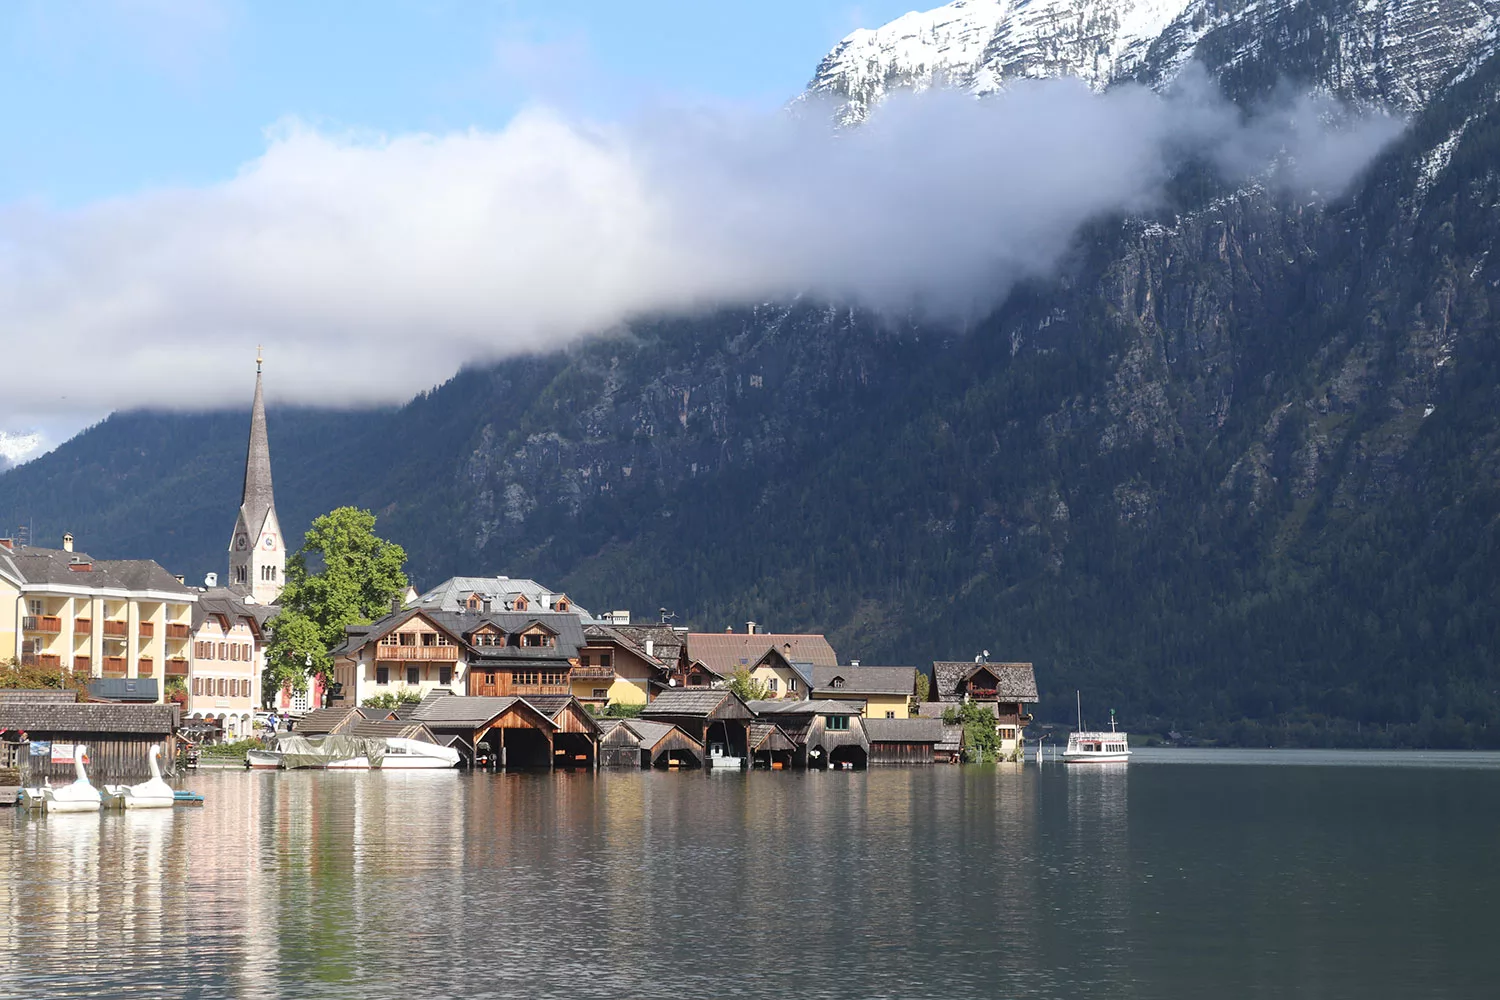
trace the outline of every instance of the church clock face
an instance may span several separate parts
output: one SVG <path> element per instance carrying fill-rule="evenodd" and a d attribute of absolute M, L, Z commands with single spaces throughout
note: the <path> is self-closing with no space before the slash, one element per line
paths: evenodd
<path fill-rule="evenodd" d="M 276 542 L 274 534 L 266 534 L 262 540 L 262 548 L 267 551 L 274 550 Z"/>
<path fill-rule="evenodd" d="M 237 535 L 236 544 L 237 549 L 244 550 L 248 547 L 248 538 L 246 534 L 242 533 Z"/>

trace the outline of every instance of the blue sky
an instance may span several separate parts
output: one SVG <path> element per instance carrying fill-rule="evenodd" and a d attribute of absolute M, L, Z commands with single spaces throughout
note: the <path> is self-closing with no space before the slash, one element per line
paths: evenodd
<path fill-rule="evenodd" d="M 265 129 L 291 116 L 324 128 L 357 128 L 389 133 L 497 128 L 528 103 L 543 102 L 595 120 L 609 120 L 657 103 L 725 102 L 773 107 L 799 92 L 821 56 L 851 29 L 881 24 L 918 5 L 908 0 L 755 0 L 575 0 L 362 0 L 358 3 L 298 0 L 113 0 L 59 3 L 48 0 L 9 0 L 0 7 L 0 118 L 5 124 L 4 155 L 0 155 L 0 204 L 30 202 L 63 208 L 165 186 L 198 185 L 224 179 L 265 150 Z"/>

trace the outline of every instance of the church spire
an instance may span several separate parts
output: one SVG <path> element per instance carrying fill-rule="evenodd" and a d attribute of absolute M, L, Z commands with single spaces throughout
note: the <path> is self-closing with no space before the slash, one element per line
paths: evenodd
<path fill-rule="evenodd" d="M 256 363 L 257 368 L 242 496 L 241 511 L 249 528 L 257 531 L 263 526 L 267 512 L 274 508 L 274 499 L 262 383 L 262 355 L 258 347 Z"/>

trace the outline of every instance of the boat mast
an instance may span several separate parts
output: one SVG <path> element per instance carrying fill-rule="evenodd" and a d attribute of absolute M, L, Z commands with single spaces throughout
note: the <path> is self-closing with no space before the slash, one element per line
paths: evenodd
<path fill-rule="evenodd" d="M 1081 712 L 1081 691 L 1076 689 L 1075 694 L 1077 700 L 1078 720 L 1078 727 L 1079 731 L 1083 731 L 1083 726 Z"/>

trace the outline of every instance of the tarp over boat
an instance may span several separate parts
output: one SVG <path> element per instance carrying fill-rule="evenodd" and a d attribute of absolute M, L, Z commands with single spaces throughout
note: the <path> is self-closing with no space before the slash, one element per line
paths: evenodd
<path fill-rule="evenodd" d="M 294 733 L 279 734 L 274 745 L 267 749 L 281 754 L 282 766 L 288 769 L 307 768 L 325 768 L 337 762 L 365 758 L 371 768 L 379 768 L 387 750 L 386 739 L 377 737 L 370 738 L 338 734 L 305 736 Z"/>

